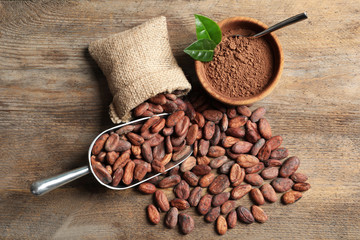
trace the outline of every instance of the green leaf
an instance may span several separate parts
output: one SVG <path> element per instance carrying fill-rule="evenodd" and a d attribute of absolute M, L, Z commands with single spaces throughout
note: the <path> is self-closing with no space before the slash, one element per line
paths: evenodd
<path fill-rule="evenodd" d="M 217 44 L 221 43 L 222 34 L 220 28 L 217 23 L 210 19 L 204 16 L 195 14 L 195 19 L 196 29 L 197 39 L 199 40 L 204 39 L 208 39 L 213 41 Z"/>
<path fill-rule="evenodd" d="M 202 39 L 193 43 L 184 50 L 184 52 L 191 56 L 193 59 L 198 60 L 204 62 L 208 62 L 212 60 L 214 54 L 214 50 L 217 44 L 213 41 L 208 39 Z"/>

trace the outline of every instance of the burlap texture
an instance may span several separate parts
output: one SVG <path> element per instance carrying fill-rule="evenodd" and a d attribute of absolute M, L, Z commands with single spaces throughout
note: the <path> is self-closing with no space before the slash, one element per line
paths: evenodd
<path fill-rule="evenodd" d="M 168 38 L 167 26 L 165 17 L 161 16 L 150 20 L 138 26 L 120 33 L 90 43 L 89 50 L 90 53 L 102 70 L 107 79 L 110 90 L 113 96 L 113 101 L 110 106 L 110 118 L 115 123 L 125 122 L 131 120 L 131 110 L 151 97 L 164 92 L 171 93 L 176 90 L 180 90 L 182 95 L 190 91 L 191 87 L 182 70 L 178 65 L 172 53 Z"/>

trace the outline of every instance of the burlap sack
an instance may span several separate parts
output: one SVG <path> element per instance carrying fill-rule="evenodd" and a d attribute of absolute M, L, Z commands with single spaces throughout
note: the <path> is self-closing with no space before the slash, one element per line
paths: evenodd
<path fill-rule="evenodd" d="M 89 50 L 90 53 L 102 70 L 107 79 L 110 90 L 113 96 L 113 101 L 110 106 L 110 118 L 115 123 L 119 123 L 123 121 L 129 121 L 131 118 L 131 110 L 151 97 L 163 92 L 171 93 L 176 90 L 180 91 L 180 95 L 185 94 L 190 91 L 191 87 L 182 70 L 178 65 L 172 53 L 168 39 L 168 33 L 167 29 L 166 18 L 162 16 L 150 20 L 138 26 L 120 33 L 111 36 L 105 39 L 101 39 L 90 43 Z"/>

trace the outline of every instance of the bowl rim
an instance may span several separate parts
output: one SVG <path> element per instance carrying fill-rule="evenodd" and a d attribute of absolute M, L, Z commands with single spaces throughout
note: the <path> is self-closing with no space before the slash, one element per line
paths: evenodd
<path fill-rule="evenodd" d="M 213 88 L 207 80 L 206 77 L 200 74 L 200 70 L 203 66 L 203 62 L 196 60 L 195 63 L 195 68 L 196 74 L 200 82 L 203 87 L 211 96 L 220 101 L 226 104 L 233 105 L 248 105 L 256 102 L 264 98 L 270 94 L 274 89 L 278 83 L 281 77 L 283 70 L 284 60 L 283 51 L 279 40 L 277 36 L 273 32 L 268 34 L 274 41 L 275 45 L 278 49 L 279 57 L 279 63 L 278 68 L 276 72 L 274 72 L 273 79 L 263 91 L 256 95 L 242 99 L 240 98 L 232 98 L 222 95 L 213 89 Z M 269 27 L 262 22 L 256 19 L 249 17 L 237 16 L 239 17 L 233 17 L 227 18 L 219 22 L 218 23 L 220 29 L 226 24 L 233 22 L 248 22 L 259 26 L 265 29 Z"/>

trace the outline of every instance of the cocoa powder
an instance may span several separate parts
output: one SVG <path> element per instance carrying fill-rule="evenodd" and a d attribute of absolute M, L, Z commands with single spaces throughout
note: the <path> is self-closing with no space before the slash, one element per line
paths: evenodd
<path fill-rule="evenodd" d="M 255 39 L 243 37 L 231 37 L 234 33 L 230 31 L 226 33 L 226 35 L 214 51 L 214 57 L 212 61 L 208 63 L 205 63 L 205 71 L 208 79 L 211 86 L 223 95 L 237 98 L 253 96 L 264 90 L 273 74 L 273 62 L 274 62 L 272 50 L 267 42 L 264 38 L 257 38 Z"/>

